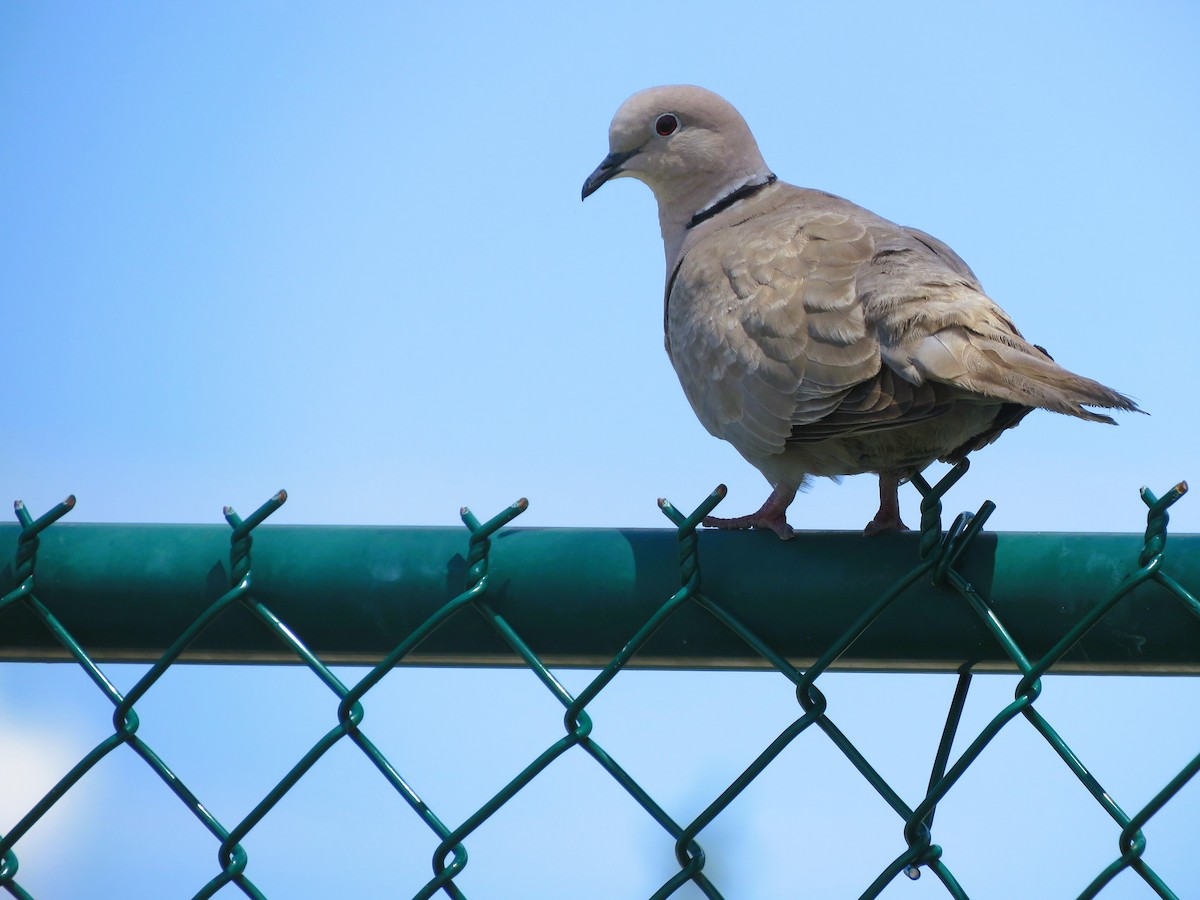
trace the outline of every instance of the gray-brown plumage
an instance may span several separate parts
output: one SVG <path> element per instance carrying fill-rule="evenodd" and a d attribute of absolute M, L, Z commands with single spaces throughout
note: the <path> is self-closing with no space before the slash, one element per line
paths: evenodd
<path fill-rule="evenodd" d="M 990 442 L 1036 407 L 1111 425 L 1113 420 L 1086 407 L 1138 410 L 1133 400 L 1057 365 L 1043 349 L 1026 341 L 1005 313 L 986 295 L 971 269 L 946 244 L 916 229 L 901 227 L 839 197 L 779 182 L 764 163 L 752 134 L 738 112 L 720 97 L 697 87 L 677 86 L 644 90 L 623 103 L 610 125 L 610 153 L 583 185 L 585 198 L 611 178 L 629 176 L 644 181 L 656 195 L 667 263 L 665 322 L 667 351 L 696 415 L 712 435 L 728 440 L 774 487 L 764 507 L 749 516 L 704 521 L 722 528 L 766 527 L 790 538 L 785 511 L 806 478 L 874 472 L 880 476 L 880 510 L 865 532 L 900 530 L 897 485 L 935 460 L 953 461 Z"/>

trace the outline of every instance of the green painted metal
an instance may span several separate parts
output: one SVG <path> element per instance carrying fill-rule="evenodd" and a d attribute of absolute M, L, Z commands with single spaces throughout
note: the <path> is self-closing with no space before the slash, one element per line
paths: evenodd
<path fill-rule="evenodd" d="M 951 897 L 969 897 L 931 840 L 936 808 L 998 733 L 1019 715 L 1030 722 L 1118 827 L 1120 853 L 1078 896 L 1095 897 L 1121 872 L 1131 871 L 1162 898 L 1178 896 L 1146 862 L 1143 826 L 1200 771 L 1200 752 L 1138 812 L 1126 814 L 1035 706 L 1048 671 L 1195 673 L 1200 665 L 1200 603 L 1185 585 L 1200 583 L 1196 537 L 1171 538 L 1170 572 L 1166 571 L 1168 507 L 1187 491 L 1181 483 L 1160 498 L 1143 488 L 1148 514 L 1145 535 L 988 535 L 981 530 L 994 507 L 990 502 L 941 531 L 941 497 L 966 469 L 965 460 L 936 486 L 914 479 L 923 496 L 921 533 L 865 543 L 858 535 L 810 534 L 784 545 L 767 535 L 697 533 L 697 525 L 725 495 L 721 487 L 688 516 L 661 500 L 675 532 L 507 528 L 526 506 L 523 499 L 484 523 L 463 509 L 468 535 L 447 529 L 259 528 L 287 498 L 281 491 L 245 520 L 226 508 L 227 531 L 195 526 L 52 525 L 75 505 L 72 498 L 36 520 L 18 503 L 18 527 L 0 530 L 17 548 L 0 584 L 0 651 L 9 659 L 68 659 L 81 666 L 113 706 L 113 730 L 0 840 L 0 888 L 19 898 L 17 845 L 33 825 L 99 761 L 125 745 L 142 759 L 217 841 L 219 871 L 193 895 L 210 898 L 230 884 L 250 898 L 264 896 L 251 880 L 243 840 L 331 747 L 345 739 L 355 744 L 438 838 L 430 879 L 415 897 L 464 897 L 457 884 L 472 833 L 566 751 L 585 751 L 674 839 L 678 869 L 652 896 L 665 899 L 690 882 L 710 899 L 723 896 L 706 873 L 700 835 L 797 737 L 815 725 L 901 818 L 903 847 L 861 896 L 876 897 L 899 875 L 932 871 Z M 456 827 L 445 825 L 361 729 L 368 692 L 394 667 L 406 663 L 515 664 L 529 667 L 564 708 L 564 733 Z M 336 697 L 336 722 L 238 824 L 224 827 L 139 735 L 136 705 L 171 666 L 189 659 L 288 662 L 306 665 Z M 677 823 L 593 738 L 588 707 L 624 667 L 769 667 L 794 683 L 800 713 L 691 823 Z M 924 797 L 910 807 L 831 719 L 818 679 L 833 667 L 953 670 L 960 672 Z M 1002 667 L 1021 673 L 1015 695 L 952 761 L 951 754 L 974 671 Z M 124 696 L 104 675 L 102 662 L 137 659 L 154 663 Z M 599 672 L 576 697 L 549 670 L 561 664 L 597 667 Z M 328 667 L 337 662 L 368 662 L 366 675 L 348 687 Z"/>
<path fill-rule="evenodd" d="M 466 573 L 461 529 L 267 526 L 255 531 L 254 595 L 292 627 L 329 664 L 374 664 L 456 593 Z M 62 523 L 42 536 L 38 559 L 38 597 L 55 609 L 96 661 L 156 661 L 191 622 L 229 587 L 229 528 L 206 526 Z M 678 583 L 675 533 L 656 529 L 508 528 L 496 535 L 492 602 L 552 666 L 603 666 Z M 917 533 L 866 539 L 856 533 L 806 532 L 787 544 L 758 533 L 701 532 L 707 592 L 725 599 L 751 629 L 772 635 L 774 649 L 796 666 L 810 663 L 912 567 L 921 539 Z M 1123 576 L 1141 552 L 1142 538 L 1128 534 L 982 533 L 963 551 L 957 567 L 1031 655 L 1045 654 Z M 885 613 L 881 626 L 860 637 L 837 658 L 840 667 L 954 671 L 963 665 L 1012 668 L 1009 655 L 950 587 L 922 576 Z M 1137 586 L 1067 652 L 1056 672 L 1200 673 L 1200 621 L 1165 598 L 1157 583 Z M 768 666 L 757 653 L 699 610 L 685 610 L 663 627 L 629 665 L 685 667 Z M 297 662 L 295 655 L 249 616 L 229 616 L 189 642 L 183 660 Z M 405 661 L 429 665 L 524 665 L 484 621 L 475 617 L 425 640 Z M 33 616 L 9 615 L 0 629 L 0 659 L 67 660 L 73 657 Z M 1172 570 L 1182 583 L 1200 584 L 1200 535 L 1172 536 Z M 0 569 L 0 594 L 16 587 L 17 573 L 11 563 Z M 0 546 L 14 546 L 21 528 L 0 525 Z"/>
<path fill-rule="evenodd" d="M 458 592 L 466 573 L 460 529 L 268 526 L 255 530 L 255 595 L 294 629 L 326 662 L 373 664 Z M 38 567 L 38 596 L 61 616 L 96 661 L 154 661 L 229 585 L 229 531 L 218 526 L 62 524 L 42 536 Z M 676 540 L 671 530 L 508 529 L 496 536 L 493 603 L 551 664 L 594 667 L 606 663 L 677 585 Z M 761 534 L 704 531 L 705 584 L 755 630 L 772 634 L 775 649 L 796 666 L 813 661 L 892 584 L 911 569 L 921 540 L 919 533 L 867 539 L 856 533 L 806 532 L 787 544 Z M 981 533 L 956 564 L 1032 655 L 1046 653 L 1123 576 L 1142 548 L 1140 537 L 1126 534 Z M 919 577 L 870 633 L 862 636 L 837 660 L 840 668 L 955 670 L 968 661 L 979 670 L 1011 666 L 1008 655 L 952 588 Z M 1200 623 L 1177 604 L 1164 602 L 1157 584 L 1140 585 L 1065 655 L 1056 672 L 1200 673 Z M 630 664 L 637 666 L 726 667 L 765 666 L 760 656 L 696 608 L 674 617 Z M 248 615 L 218 621 L 189 645 L 183 659 L 297 663 L 296 657 Z M 406 660 L 426 664 L 523 665 L 482 619 L 430 636 Z M 70 654 L 30 615 L 9 615 L 0 629 L 0 659 L 70 660 Z M 1173 572 L 1184 584 L 1200 584 L 1200 536 L 1172 536 Z M 16 585 L 11 563 L 0 570 L 0 595 Z M 13 546 L 20 528 L 0 525 L 0 547 Z"/>

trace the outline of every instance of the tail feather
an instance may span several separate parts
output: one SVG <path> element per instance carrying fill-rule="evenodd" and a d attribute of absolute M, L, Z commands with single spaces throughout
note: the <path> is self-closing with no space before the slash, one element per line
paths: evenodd
<path fill-rule="evenodd" d="M 959 329 L 948 329 L 925 338 L 917 349 L 914 362 L 926 377 L 993 398 L 1025 406 L 1041 408 L 1091 421 L 1116 424 L 1110 416 L 1092 411 L 1086 407 L 1142 412 L 1134 400 L 1094 380 L 1076 374 L 1060 366 L 1041 348 L 1017 339 L 1011 343 L 987 338 Z"/>
<path fill-rule="evenodd" d="M 1110 416 L 1090 411 L 1086 407 L 1132 411 L 1141 411 L 1132 399 L 1092 379 L 1078 375 L 1058 365 L 1048 356 L 1035 356 L 1003 344 L 987 342 L 978 350 L 989 362 L 981 371 L 982 380 L 993 385 L 996 393 L 985 389 L 983 393 L 1089 420 L 1116 424 Z"/>

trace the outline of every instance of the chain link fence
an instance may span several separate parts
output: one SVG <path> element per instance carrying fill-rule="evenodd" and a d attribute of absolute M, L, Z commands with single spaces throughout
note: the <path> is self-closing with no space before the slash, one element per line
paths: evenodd
<path fill-rule="evenodd" d="M 747 623 L 736 601 L 709 594 L 703 585 L 699 523 L 725 496 L 721 486 L 690 515 L 661 500 L 659 506 L 675 527 L 679 589 L 660 600 L 582 690 L 572 695 L 554 675 L 549 657 L 497 602 L 492 572 L 496 537 L 527 508 L 523 499 L 484 523 L 466 508 L 460 515 L 468 530 L 460 590 L 383 653 L 356 683 L 344 683 L 295 626 L 259 596 L 250 557 L 255 530 L 287 500 L 282 490 L 246 519 L 227 507 L 224 515 L 231 528 L 228 589 L 179 633 L 130 690 L 121 693 L 102 668 L 103 657 L 65 626 L 39 585 L 37 571 L 40 536 L 75 505 L 73 497 L 36 519 L 18 502 L 19 534 L 7 592 L 0 601 L 0 639 L 15 617 L 33 618 L 64 654 L 77 663 L 112 705 L 113 732 L 83 757 L 0 838 L 0 885 L 11 897 L 32 897 L 21 885 L 18 851 L 23 837 L 99 762 L 114 752 L 134 752 L 213 837 L 219 863 L 207 884 L 184 888 L 205 899 L 230 886 L 248 897 L 262 898 L 245 845 L 251 833 L 334 745 L 352 743 L 438 841 L 428 880 L 413 897 L 466 897 L 455 878 L 466 868 L 472 835 L 564 753 L 585 753 L 674 840 L 676 871 L 652 894 L 653 900 L 670 897 L 689 884 L 709 898 L 740 897 L 736 885 L 718 885 L 707 870 L 702 834 L 800 735 L 815 730 L 824 734 L 898 817 L 903 841 L 880 862 L 876 879 L 857 888 L 863 898 L 878 897 L 897 877 L 932 873 L 950 897 L 967 898 L 972 886 L 961 884 L 946 862 L 933 830 L 937 809 L 984 750 L 1012 720 L 1025 718 L 1112 821 L 1120 850 L 1077 896 L 1096 897 L 1121 873 L 1132 872 L 1159 897 L 1184 897 L 1146 861 L 1145 825 L 1200 771 L 1200 751 L 1143 806 L 1130 812 L 1120 806 L 1035 705 L 1043 691 L 1042 677 L 1065 661 L 1133 593 L 1157 608 L 1183 611 L 1196 629 L 1181 628 L 1191 672 L 1200 667 L 1200 601 L 1173 576 L 1166 557 L 1168 510 L 1188 489 L 1182 482 L 1159 497 L 1142 488 L 1148 522 L 1137 557 L 1117 562 L 1123 571 L 1047 648 L 1036 647 L 1006 620 L 1006 610 L 966 575 L 963 562 L 995 506 L 988 501 L 975 514 L 963 513 L 943 532 L 942 497 L 966 470 L 965 460 L 934 486 L 919 476 L 913 482 L 923 496 L 916 562 L 862 608 L 802 667 L 781 650 L 771 632 Z M 761 666 L 770 668 L 795 685 L 797 717 L 690 821 L 678 821 L 595 740 L 589 708 L 622 669 L 636 665 L 655 635 L 684 609 L 703 610 Z M 140 735 L 137 705 L 172 666 L 187 660 L 205 631 L 234 607 L 245 608 L 264 624 L 291 661 L 305 665 L 336 698 L 336 721 L 240 822 L 222 822 Z M 368 694 L 395 666 L 420 660 L 420 649 L 433 634 L 468 609 L 476 612 L 563 708 L 563 733 L 462 821 L 445 821 L 362 728 Z M 1019 681 L 1013 699 L 968 740 L 958 734 L 973 675 L 971 658 L 958 662 L 957 685 L 930 768 L 926 792 L 914 803 L 907 802 L 834 722 L 818 682 L 878 625 L 898 599 L 934 585 L 971 611 Z M 966 748 L 953 755 L 956 737 Z"/>

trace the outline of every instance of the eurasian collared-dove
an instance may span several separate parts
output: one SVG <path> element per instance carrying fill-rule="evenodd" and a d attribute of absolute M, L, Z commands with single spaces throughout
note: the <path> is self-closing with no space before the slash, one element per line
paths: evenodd
<path fill-rule="evenodd" d="M 1138 410 L 1132 399 L 1058 366 L 1042 348 L 1027 342 L 1004 312 L 986 296 L 972 270 L 946 244 L 916 229 L 901 227 L 837 196 L 780 182 L 767 166 L 743 117 L 721 97 L 695 86 L 668 86 L 637 92 L 620 107 L 610 125 L 610 152 L 582 186 L 584 199 L 611 178 L 631 176 L 648 184 L 657 200 L 667 263 L 664 321 L 667 351 L 695 413 L 710 433 L 731 443 L 774 487 L 766 503 L 752 515 L 729 519 L 709 518 L 703 524 L 723 528 L 772 528 L 782 539 L 793 536 L 785 512 L 808 476 L 836 476 L 871 472 L 879 474 L 880 508 L 865 533 L 901 530 L 897 486 L 935 460 L 952 462 L 993 441 L 1035 407 L 1112 425 L 1112 419 L 1083 407 Z"/>

